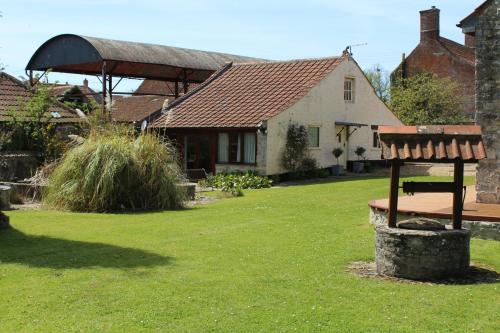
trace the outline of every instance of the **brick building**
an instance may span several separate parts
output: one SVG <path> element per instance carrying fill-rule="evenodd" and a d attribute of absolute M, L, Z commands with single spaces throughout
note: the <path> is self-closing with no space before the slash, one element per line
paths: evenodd
<path fill-rule="evenodd" d="M 394 77 L 409 77 L 418 73 L 427 72 L 433 73 L 440 77 L 449 77 L 455 80 L 459 85 L 461 90 L 459 94 L 463 101 L 463 109 L 465 114 L 472 120 L 474 116 L 475 109 L 474 104 L 474 93 L 475 89 L 474 82 L 475 65 L 474 67 L 475 58 L 473 41 L 466 35 L 466 45 L 460 44 L 446 38 L 440 36 L 440 10 L 433 6 L 431 9 L 420 11 L 420 42 L 415 48 L 406 58 L 403 53 L 403 60 L 391 75 Z"/>

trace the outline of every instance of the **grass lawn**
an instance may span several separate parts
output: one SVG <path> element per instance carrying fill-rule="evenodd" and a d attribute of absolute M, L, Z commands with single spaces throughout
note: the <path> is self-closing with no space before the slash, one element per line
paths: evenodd
<path fill-rule="evenodd" d="M 500 284 L 452 285 L 406 284 L 357 277 L 345 271 L 352 261 L 373 261 L 374 233 L 368 222 L 368 200 L 388 196 L 388 178 L 374 178 L 248 191 L 244 197 L 225 199 L 181 211 L 131 214 L 82 214 L 48 211 L 9 211 L 13 229 L 0 232 L 0 332 L 61 332 L 82 331 L 131 332 L 150 331 L 173 332 L 425 332 L 500 332 Z M 473 239 L 471 246 L 472 261 L 500 271 L 500 242 Z"/>

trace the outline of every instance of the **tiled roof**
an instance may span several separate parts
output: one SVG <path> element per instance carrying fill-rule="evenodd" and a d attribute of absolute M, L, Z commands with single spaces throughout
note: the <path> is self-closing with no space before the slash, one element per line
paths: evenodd
<path fill-rule="evenodd" d="M 64 96 L 64 94 L 75 87 L 77 87 L 86 99 L 93 99 L 99 106 L 102 102 L 102 98 L 101 94 L 97 93 L 92 89 L 83 85 L 60 84 L 53 84 L 50 90 L 52 96 L 58 98 Z M 74 97 L 80 97 L 79 95 Z"/>
<path fill-rule="evenodd" d="M 17 111 L 21 110 L 23 105 L 29 101 L 33 97 L 33 93 L 19 80 L 3 72 L 0 72 L 0 121 L 8 121 L 12 119 L 11 115 L 13 111 Z M 55 101 L 51 107 L 50 107 L 48 116 L 51 122 L 63 123 L 80 122 L 82 120 L 74 110 L 59 102 Z M 54 115 L 59 115 L 60 117 L 54 117 Z M 53 115 L 49 113 L 55 113 Z"/>
<path fill-rule="evenodd" d="M 173 102 L 167 113 L 154 122 L 153 127 L 165 127 L 170 128 L 185 127 L 257 127 L 260 122 L 276 115 L 290 107 L 306 94 L 321 80 L 346 58 L 343 57 L 333 57 L 335 58 L 312 59 L 262 63 L 242 64 L 235 64 L 222 69 L 185 97 Z"/>
<path fill-rule="evenodd" d="M 112 120 L 119 122 L 139 122 L 161 111 L 167 98 L 159 96 L 143 95 L 145 96 L 133 96 L 117 99 L 113 101 L 112 116 Z"/>
<path fill-rule="evenodd" d="M 463 45 L 443 37 L 439 37 L 439 42 L 451 53 L 455 56 L 461 58 L 465 60 L 471 64 L 474 65 L 475 61 L 475 53 L 474 49 Z"/>
<path fill-rule="evenodd" d="M 486 157 L 486 151 L 482 140 L 480 127 L 475 125 L 429 125 L 427 126 L 379 126 L 378 130 L 384 158 L 391 160 L 395 159 L 411 161 L 425 160 L 443 162 L 459 159 L 468 162 L 475 162 Z"/>
<path fill-rule="evenodd" d="M 149 94 L 175 94 L 175 84 L 174 82 L 154 80 L 150 79 L 145 79 L 141 84 L 136 90 L 134 94 L 140 95 Z M 188 91 L 192 90 L 200 84 L 194 83 L 188 84 Z M 178 87 L 181 95 L 183 91 L 183 82 L 179 82 Z"/>

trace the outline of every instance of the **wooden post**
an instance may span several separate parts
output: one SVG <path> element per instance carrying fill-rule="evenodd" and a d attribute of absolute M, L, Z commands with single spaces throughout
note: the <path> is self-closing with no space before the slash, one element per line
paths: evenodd
<path fill-rule="evenodd" d="M 458 160 L 454 162 L 454 181 L 453 204 L 453 211 L 452 215 L 453 225 L 453 229 L 461 229 L 462 225 L 463 197 L 463 182 L 464 164 L 462 160 Z"/>
<path fill-rule="evenodd" d="M 388 222 L 388 226 L 392 228 L 396 227 L 397 219 L 398 192 L 399 184 L 400 166 L 401 164 L 399 160 L 393 159 L 391 162 L 391 168 L 390 191 L 389 203 Z"/>
<path fill-rule="evenodd" d="M 102 68 L 102 110 L 103 114 L 101 115 L 105 116 L 106 110 L 106 89 L 107 91 L 106 82 L 106 61 L 103 61 Z"/>
<path fill-rule="evenodd" d="M 179 96 L 179 82 L 177 81 L 175 81 L 175 90 L 174 92 L 175 98 L 176 100 Z"/>
<path fill-rule="evenodd" d="M 187 75 L 187 71 L 185 68 L 183 71 L 183 93 L 186 94 L 187 94 L 188 90 Z"/>
<path fill-rule="evenodd" d="M 112 76 L 111 73 L 108 77 L 108 85 L 109 103 L 110 101 L 109 110 L 109 120 L 112 121 Z"/>

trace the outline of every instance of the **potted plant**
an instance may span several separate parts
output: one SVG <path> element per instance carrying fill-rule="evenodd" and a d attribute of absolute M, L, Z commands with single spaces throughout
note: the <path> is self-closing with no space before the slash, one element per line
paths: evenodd
<path fill-rule="evenodd" d="M 339 163 L 339 158 L 343 153 L 343 149 L 339 147 L 334 149 L 333 149 L 332 153 L 336 159 L 337 163 L 337 164 L 332 166 L 331 169 L 331 173 L 336 176 L 340 175 L 343 169 L 343 168 Z"/>
<path fill-rule="evenodd" d="M 366 150 L 364 147 L 358 146 L 355 151 L 355 153 L 358 157 L 358 161 L 357 162 L 353 162 L 353 172 L 356 173 L 362 173 L 364 170 L 364 162 L 361 162 L 361 158 L 365 159 L 364 156 L 364 152 L 365 154 Z"/>

